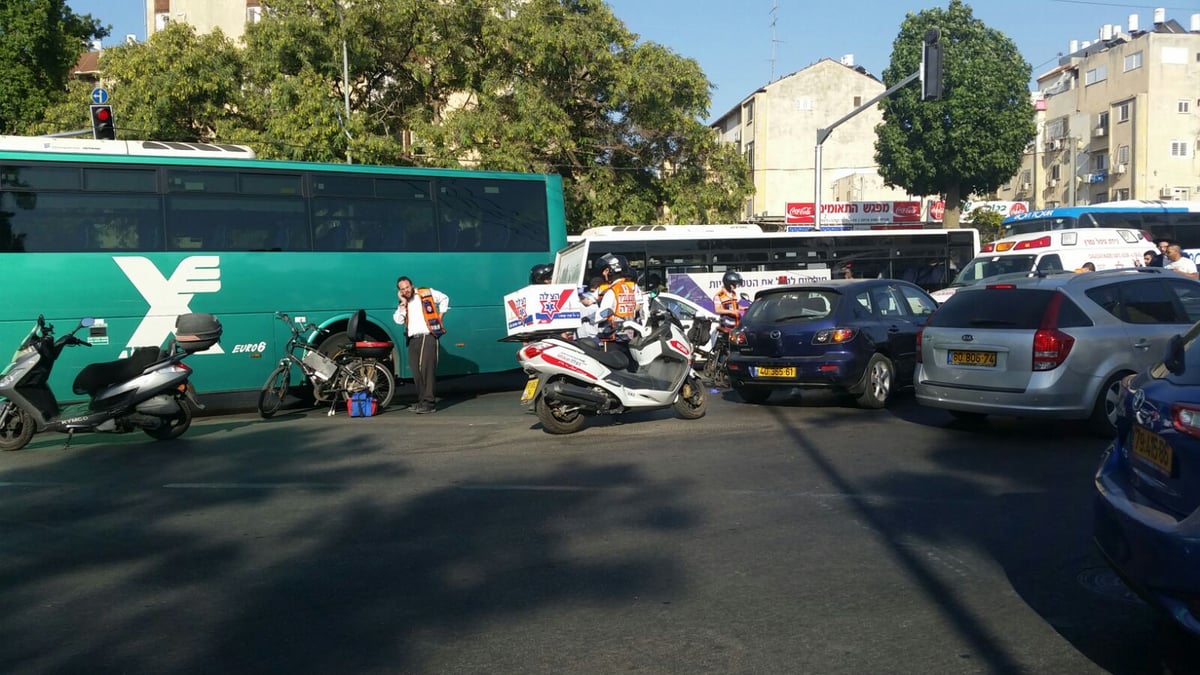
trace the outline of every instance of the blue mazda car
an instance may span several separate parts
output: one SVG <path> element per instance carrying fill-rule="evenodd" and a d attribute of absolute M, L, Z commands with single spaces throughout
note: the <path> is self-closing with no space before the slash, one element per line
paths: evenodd
<path fill-rule="evenodd" d="M 1104 455 L 1095 479 L 1097 494 L 1094 504 L 1094 540 L 1111 567 L 1144 599 L 1193 635 L 1200 636 L 1200 323 L 1183 335 L 1173 338 L 1163 361 L 1146 371 L 1122 380 L 1116 437 Z"/>
<path fill-rule="evenodd" d="M 746 403 L 764 403 L 773 391 L 795 387 L 828 389 L 853 395 L 862 407 L 883 408 L 897 388 L 910 384 L 915 369 L 918 333 L 938 306 L 935 300 L 918 285 L 894 279 L 847 279 L 760 290 L 732 336 L 727 368 L 731 386 Z"/>

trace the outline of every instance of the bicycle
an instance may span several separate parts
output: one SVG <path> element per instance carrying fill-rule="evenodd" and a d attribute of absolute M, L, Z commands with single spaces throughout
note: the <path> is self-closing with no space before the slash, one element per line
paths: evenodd
<path fill-rule="evenodd" d="M 720 388 L 727 388 L 729 385 L 728 372 L 726 368 L 726 363 L 728 359 L 730 343 L 729 338 L 729 333 L 721 332 L 717 336 L 712 349 L 706 356 L 703 368 L 699 374 L 702 380 L 708 384 Z"/>
<path fill-rule="evenodd" d="M 314 399 L 318 402 L 331 402 L 329 416 L 335 414 L 337 404 L 348 399 L 351 394 L 365 390 L 370 392 L 375 401 L 378 410 L 383 410 L 391 403 L 395 390 L 395 378 L 387 366 L 374 358 L 364 358 L 353 352 L 353 344 L 344 346 L 332 358 L 313 346 L 311 338 L 326 331 L 311 323 L 299 327 L 286 313 L 276 312 L 274 316 L 289 326 L 292 334 L 285 347 L 284 354 L 262 388 L 258 402 L 258 411 L 263 418 L 269 418 L 277 412 L 289 390 L 292 366 L 296 366 L 312 386 Z"/>

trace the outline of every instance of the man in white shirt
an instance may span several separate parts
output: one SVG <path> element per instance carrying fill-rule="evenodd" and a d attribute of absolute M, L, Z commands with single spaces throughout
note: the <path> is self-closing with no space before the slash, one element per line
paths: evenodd
<path fill-rule="evenodd" d="M 1191 279 L 1196 279 L 1199 277 L 1196 264 L 1189 258 L 1183 255 L 1181 248 L 1178 244 L 1171 244 L 1168 248 L 1166 253 L 1167 261 L 1164 266 L 1167 269 L 1173 270 Z"/>
<path fill-rule="evenodd" d="M 413 376 L 418 398 L 413 410 L 419 415 L 436 412 L 434 391 L 438 350 L 438 339 L 445 333 L 441 317 L 450 309 L 448 295 L 431 288 L 416 288 L 408 277 L 402 275 L 397 281 L 398 306 L 393 316 L 396 324 L 405 326 L 408 361 Z"/>

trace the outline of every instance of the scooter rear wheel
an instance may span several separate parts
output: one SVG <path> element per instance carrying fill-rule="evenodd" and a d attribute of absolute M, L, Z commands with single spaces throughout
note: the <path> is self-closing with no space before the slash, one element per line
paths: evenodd
<path fill-rule="evenodd" d="M 585 422 L 585 415 L 577 410 L 569 412 L 564 411 L 561 403 L 553 402 L 545 396 L 539 396 L 536 402 L 535 410 L 538 418 L 547 433 L 558 435 L 574 433 L 580 430 Z"/>
<path fill-rule="evenodd" d="M 0 403 L 0 417 L 4 417 L 5 421 L 0 430 L 0 451 L 17 451 L 26 446 L 35 432 L 35 424 L 31 416 L 10 402 Z"/>
<path fill-rule="evenodd" d="M 697 377 L 690 377 L 683 385 L 675 402 L 673 408 L 677 416 L 683 419 L 697 419 L 705 415 L 707 407 L 707 397 L 704 385 Z"/>
<path fill-rule="evenodd" d="M 191 407 L 186 400 L 176 398 L 179 409 L 177 414 L 167 417 L 160 417 L 161 425 L 157 427 L 144 429 L 146 434 L 157 440 L 171 440 L 177 438 L 187 431 L 192 421 L 193 415 Z"/>

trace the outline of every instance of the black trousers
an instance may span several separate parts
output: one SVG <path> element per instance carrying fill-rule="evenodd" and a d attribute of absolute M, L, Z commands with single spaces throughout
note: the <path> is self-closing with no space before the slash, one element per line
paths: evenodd
<path fill-rule="evenodd" d="M 407 346 L 409 368 L 413 376 L 417 395 L 417 405 L 433 407 L 435 402 L 434 392 L 438 351 L 438 339 L 428 334 L 408 337 Z"/>

